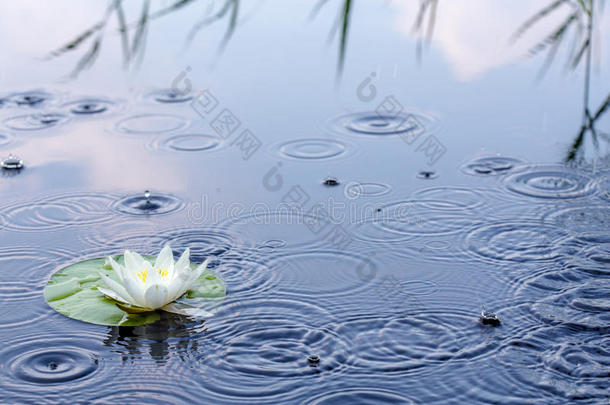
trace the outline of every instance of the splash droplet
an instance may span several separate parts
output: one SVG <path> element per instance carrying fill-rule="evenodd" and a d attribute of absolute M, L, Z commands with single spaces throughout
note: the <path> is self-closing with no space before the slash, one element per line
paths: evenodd
<path fill-rule="evenodd" d="M 2 169 L 9 170 L 18 170 L 22 168 L 23 168 L 23 160 L 22 160 L 18 157 L 12 154 L 8 154 L 10 155 L 1 161 L 1 165 Z"/>
<path fill-rule="evenodd" d="M 417 178 L 427 180 L 435 179 L 438 177 L 438 173 L 434 171 L 430 171 L 422 170 L 424 171 L 420 171 L 417 175 Z"/>
<path fill-rule="evenodd" d="M 336 186 L 338 186 L 340 183 L 338 179 L 333 177 L 328 176 L 323 182 L 323 185 L 331 187 Z"/>
<path fill-rule="evenodd" d="M 495 313 L 488 311 L 484 308 L 483 309 L 479 319 L 482 324 L 484 325 L 499 326 L 501 322 L 499 318 Z"/>
<path fill-rule="evenodd" d="M 319 356 L 318 356 L 314 354 L 310 354 L 307 359 L 308 363 L 312 366 L 316 366 L 319 364 L 320 360 Z"/>

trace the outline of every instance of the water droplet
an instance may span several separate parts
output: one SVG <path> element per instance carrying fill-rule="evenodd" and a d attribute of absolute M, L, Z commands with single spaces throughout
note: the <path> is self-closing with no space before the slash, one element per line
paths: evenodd
<path fill-rule="evenodd" d="M 12 154 L 8 154 L 10 155 L 1 161 L 1 165 L 2 169 L 9 170 L 18 170 L 22 168 L 23 168 L 23 161 L 18 157 Z"/>
<path fill-rule="evenodd" d="M 122 213 L 132 215 L 154 215 L 166 214 L 182 208 L 183 204 L 182 201 L 173 196 L 156 193 L 154 197 L 148 189 L 143 194 L 132 196 L 127 196 L 117 201 L 113 204 L 114 209 Z"/>
<path fill-rule="evenodd" d="M 471 175 L 496 176 L 506 174 L 523 161 L 515 158 L 499 156 L 484 156 L 482 157 L 476 158 L 468 162 L 461 166 L 461 170 L 465 173 Z"/>
<path fill-rule="evenodd" d="M 44 103 L 52 98 L 52 95 L 48 93 L 40 91 L 26 91 L 12 94 L 8 97 L 7 101 L 12 103 L 18 106 L 28 106 L 30 107 L 37 106 Z"/>
<path fill-rule="evenodd" d="M 307 360 L 309 364 L 313 366 L 317 366 L 319 364 L 320 360 L 319 356 L 315 355 L 316 354 L 312 354 L 308 356 Z"/>
<path fill-rule="evenodd" d="M 483 309 L 479 319 L 482 324 L 487 325 L 495 326 L 499 326 L 501 322 L 499 318 L 495 313 L 488 311 L 484 308 Z"/>
<path fill-rule="evenodd" d="M 107 111 L 111 107 L 113 103 L 110 101 L 102 99 L 86 99 L 74 102 L 69 105 L 70 112 L 77 115 L 88 115 L 99 114 Z"/>
<path fill-rule="evenodd" d="M 338 179 L 333 177 L 328 176 L 323 182 L 323 185 L 332 187 L 333 186 L 338 186 L 340 183 Z"/>
<path fill-rule="evenodd" d="M 438 173 L 437 173 L 434 171 L 428 171 L 422 170 L 424 171 L 420 171 L 417 175 L 417 178 L 422 179 L 428 180 L 435 179 L 438 177 Z"/>
<path fill-rule="evenodd" d="M 149 93 L 146 97 L 160 103 L 179 103 L 186 102 L 192 100 L 193 96 L 187 91 L 180 91 L 173 89 L 161 89 Z"/>

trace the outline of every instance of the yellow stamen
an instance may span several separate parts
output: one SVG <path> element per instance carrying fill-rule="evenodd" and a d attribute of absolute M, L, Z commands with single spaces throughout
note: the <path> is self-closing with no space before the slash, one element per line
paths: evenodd
<path fill-rule="evenodd" d="M 148 270 L 143 270 L 139 272 L 138 271 L 137 276 L 143 281 L 141 282 L 146 282 L 146 281 L 148 274 Z"/>
<path fill-rule="evenodd" d="M 157 269 L 158 273 L 163 277 L 167 276 L 168 272 L 168 270 L 166 269 Z"/>

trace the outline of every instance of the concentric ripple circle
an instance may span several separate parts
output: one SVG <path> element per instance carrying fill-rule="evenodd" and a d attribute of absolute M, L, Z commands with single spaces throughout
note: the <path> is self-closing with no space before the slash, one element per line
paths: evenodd
<path fill-rule="evenodd" d="M 605 383 L 608 377 L 607 367 L 610 360 L 610 341 L 606 335 L 594 334 L 582 331 L 576 332 L 564 326 L 551 326 L 534 330 L 522 337 L 512 339 L 503 344 L 501 350 L 496 356 L 497 368 L 504 376 L 498 376 L 504 384 L 509 384 L 519 391 L 527 390 L 529 394 L 522 396 L 526 403 L 536 396 L 541 396 L 539 403 L 570 403 L 577 402 L 601 404 L 607 400 L 607 387 Z M 482 388 L 493 386 L 499 390 L 502 385 L 490 378 L 484 376 L 482 381 L 478 381 Z"/>
<path fill-rule="evenodd" d="M 23 380 L 35 383 L 60 383 L 78 379 L 94 372 L 97 367 L 97 362 L 92 354 L 85 354 L 82 350 L 78 351 L 73 349 L 65 348 L 60 349 L 50 350 L 41 349 L 32 351 L 21 357 L 12 364 L 12 372 L 19 378 Z"/>
<path fill-rule="evenodd" d="M 112 254 L 128 249 L 144 254 L 157 254 L 168 243 L 176 252 L 180 252 L 187 248 L 191 249 L 190 257 L 193 262 L 202 262 L 206 259 L 225 254 L 236 246 L 241 245 L 241 241 L 224 230 L 215 228 L 183 228 L 174 226 L 166 229 L 150 226 L 149 220 L 142 224 L 121 221 L 120 223 L 108 225 L 93 235 L 88 234 L 83 239 L 86 244 L 94 247 L 91 254 L 97 257 Z M 209 267 L 213 268 L 215 262 L 211 261 Z"/>
<path fill-rule="evenodd" d="M 140 114 L 123 119 L 116 124 L 116 129 L 120 132 L 134 134 L 154 134 L 170 132 L 184 128 L 189 123 L 186 119 L 179 116 L 167 114 Z"/>
<path fill-rule="evenodd" d="M 589 235 L 596 233 L 609 235 L 610 231 L 610 206 L 580 206 L 578 207 L 573 207 L 551 212 L 544 217 L 545 221 L 562 228 L 578 233 L 585 233 Z"/>
<path fill-rule="evenodd" d="M 470 161 L 461 166 L 461 170 L 466 174 L 478 176 L 494 176 L 503 175 L 511 171 L 514 167 L 523 163 L 521 160 L 511 157 L 491 156 L 477 158 Z"/>
<path fill-rule="evenodd" d="M 284 158 L 300 160 L 326 160 L 335 158 L 344 155 L 348 152 L 348 145 L 340 141 L 321 138 L 311 138 L 309 139 L 299 139 L 290 141 L 275 145 L 272 148 L 277 155 Z"/>
<path fill-rule="evenodd" d="M 408 200 L 395 202 L 380 206 L 375 213 L 365 213 L 368 218 L 356 222 L 353 234 L 355 238 L 366 241 L 382 243 L 407 239 L 413 236 L 447 235 L 463 231 L 481 222 L 480 214 L 474 210 L 464 209 L 463 202 L 427 199 L 425 200 Z"/>
<path fill-rule="evenodd" d="M 380 114 L 376 112 L 360 112 L 340 116 L 330 121 L 330 126 L 333 131 L 344 134 L 376 136 L 383 136 L 400 135 L 408 137 L 404 139 L 415 142 L 423 133 L 432 131 L 436 126 L 435 121 L 429 117 L 419 114 L 402 112 L 397 114 Z"/>
<path fill-rule="evenodd" d="M 474 188 L 470 188 L 455 186 L 444 186 L 440 187 L 427 188 L 418 190 L 410 195 L 415 200 L 422 200 L 423 205 L 427 206 L 432 210 L 437 210 L 460 211 L 471 212 L 480 210 L 485 206 L 486 202 L 489 198 L 490 190 L 481 190 Z"/>
<path fill-rule="evenodd" d="M 370 197 L 376 197 L 384 195 L 389 193 L 392 189 L 390 185 L 382 183 L 370 183 L 350 182 L 345 186 L 344 191 L 344 195 L 349 199 L 355 199 L 363 197 L 365 198 Z"/>
<path fill-rule="evenodd" d="M 11 103 L 18 106 L 33 107 L 39 106 L 53 99 L 55 97 L 50 93 L 44 91 L 34 90 L 33 91 L 17 92 L 12 94 L 7 97 L 6 102 Z"/>
<path fill-rule="evenodd" d="M 382 404 L 415 404 L 412 400 L 396 392 L 372 387 L 362 387 L 358 388 L 342 389 L 324 393 L 313 398 L 306 404 L 311 405 L 351 404 L 371 405 Z"/>
<path fill-rule="evenodd" d="M 207 334 L 211 354 L 200 358 L 197 367 L 202 371 L 199 377 L 202 385 L 210 394 L 231 403 L 240 403 L 244 401 L 282 403 L 298 397 L 307 389 L 305 382 L 320 374 L 336 374 L 345 372 L 348 368 L 349 344 L 325 325 L 332 324 L 332 318 L 324 309 L 304 299 L 282 294 L 275 294 L 269 297 L 243 297 L 232 301 L 230 294 L 208 325 Z M 319 357 L 319 364 L 312 366 L 308 361 L 308 357 L 313 354 Z"/>
<path fill-rule="evenodd" d="M 225 229 L 232 235 L 236 235 L 250 244 L 258 245 L 272 239 L 278 239 L 283 241 L 288 249 L 311 247 L 321 242 L 328 233 L 334 226 L 329 218 L 307 213 L 278 210 L 270 212 L 266 206 L 259 213 L 254 206 L 250 212 L 240 216 L 229 218 L 221 224 L 221 228 Z"/>
<path fill-rule="evenodd" d="M 197 152 L 213 150 L 220 148 L 224 141 L 219 137 L 213 135 L 203 134 L 180 134 L 168 138 L 160 139 L 154 142 L 153 149 L 161 149 L 182 152 Z"/>
<path fill-rule="evenodd" d="M 547 225 L 530 222 L 512 222 L 502 221 L 495 223 L 487 223 L 474 228 L 465 235 L 466 250 L 481 258 L 496 261 L 520 262 L 541 261 L 551 261 L 561 257 L 559 246 L 569 237 L 569 233 L 559 228 Z"/>
<path fill-rule="evenodd" d="M 25 203 L 16 203 L 0 208 L 0 218 L 7 229 L 34 232 L 56 230 L 60 228 L 76 225 L 89 225 L 108 221 L 111 217 L 110 205 L 114 199 L 114 195 L 108 194 L 82 193 L 69 193 L 56 195 Z"/>
<path fill-rule="evenodd" d="M 181 103 L 189 101 L 193 99 L 192 93 L 187 92 L 181 92 L 170 88 L 168 89 L 161 89 L 153 91 L 147 94 L 146 97 L 160 103 Z"/>
<path fill-rule="evenodd" d="M 142 216 L 159 215 L 168 214 L 180 210 L 184 207 L 184 202 L 178 198 L 169 194 L 156 193 L 150 195 L 148 198 L 143 195 L 133 195 L 124 197 L 117 200 L 112 204 L 112 209 L 120 213 L 129 215 Z"/>
<path fill-rule="evenodd" d="M 547 296 L 531 305 L 531 311 L 537 318 L 551 325 L 561 324 L 582 330 L 595 331 L 606 333 L 610 332 L 610 293 L 608 280 L 601 281 L 597 279 L 572 285 L 552 295 Z"/>
<path fill-rule="evenodd" d="M 246 252 L 237 252 L 229 257 L 224 256 L 220 259 L 218 264 L 213 261 L 207 266 L 221 276 L 225 283 L 229 295 L 239 297 L 253 295 L 259 295 L 265 292 L 269 291 L 277 286 L 279 277 L 279 269 L 275 267 L 271 267 L 266 264 L 253 255 L 247 255 Z"/>
<path fill-rule="evenodd" d="M 477 325 L 477 320 L 458 312 L 438 312 L 414 309 L 417 313 L 410 314 L 381 316 L 377 314 L 359 315 L 338 324 L 335 329 L 336 333 L 351 342 L 352 363 L 351 374 L 376 374 L 408 376 L 425 374 L 445 365 L 452 360 L 472 361 L 489 353 L 494 347 L 486 342 Z"/>
<path fill-rule="evenodd" d="M 68 117 L 60 113 L 37 113 L 33 114 L 23 115 L 9 118 L 4 121 L 5 126 L 13 130 L 30 131 L 40 130 L 57 126 L 67 121 Z"/>
<path fill-rule="evenodd" d="M 104 113 L 108 111 L 114 107 L 115 103 L 109 100 L 100 98 L 87 98 L 85 99 L 80 99 L 69 103 L 65 105 L 72 114 L 79 115 L 95 115 Z"/>
<path fill-rule="evenodd" d="M 277 290 L 296 295 L 317 296 L 315 297 L 326 296 L 337 297 L 343 295 L 355 295 L 367 287 L 371 279 L 357 270 L 370 266 L 377 266 L 367 257 L 339 251 L 312 250 L 273 256 L 269 263 L 270 267 L 277 269 L 280 280 Z"/>
<path fill-rule="evenodd" d="M 25 300 L 32 301 L 42 300 L 42 290 L 48 278 L 56 266 L 72 259 L 78 255 L 74 251 L 59 249 L 49 250 L 38 247 L 14 245 L 0 248 L 0 269 L 11 269 L 0 273 L 0 307 L 6 306 L 8 301 L 16 300 L 21 301 Z M 0 325 L 9 318 L 18 317 L 28 320 L 23 313 L 16 312 L 0 319 Z"/>
<path fill-rule="evenodd" d="M 83 397 L 87 397 L 116 372 L 105 367 L 106 359 L 98 354 L 104 350 L 103 340 L 106 334 L 97 334 L 85 331 L 74 333 L 64 331 L 60 336 L 48 333 L 39 333 L 35 335 L 21 336 L 7 343 L 1 353 L 4 365 L 0 370 L 0 387 L 3 393 L 3 399 L 10 403 L 13 396 L 20 398 L 13 403 L 31 402 L 42 403 L 59 403 L 66 399 L 66 395 L 78 394 Z M 119 357 L 109 353 L 104 356 Z"/>
<path fill-rule="evenodd" d="M 527 169 L 523 172 L 513 174 L 505 180 L 506 187 L 511 191 L 515 193 L 531 197 L 553 199 L 563 199 L 583 197 L 595 193 L 596 189 L 596 183 L 586 175 L 575 172 L 561 166 L 535 166 Z"/>

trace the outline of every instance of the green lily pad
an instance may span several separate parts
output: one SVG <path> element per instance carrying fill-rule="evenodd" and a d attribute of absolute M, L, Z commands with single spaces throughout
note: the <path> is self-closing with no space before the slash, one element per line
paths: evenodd
<path fill-rule="evenodd" d="M 97 286 L 106 287 L 99 274 L 101 272 L 117 282 L 118 278 L 105 258 L 98 258 L 84 261 L 68 266 L 54 273 L 45 288 L 44 295 L 49 306 L 67 317 L 90 323 L 112 326 L 137 326 L 152 323 L 160 319 L 159 311 L 141 312 L 128 312 L 123 309 L 114 301 L 105 297 L 102 293 L 97 290 Z M 176 313 L 193 316 L 210 315 L 209 309 L 215 307 L 226 294 L 225 284 L 220 276 L 206 269 L 191 289 L 182 297 L 175 301 L 173 306 Z M 123 255 L 112 257 L 123 265 Z M 143 256 L 152 263 L 156 257 Z M 198 264 L 190 264 L 194 269 Z"/>

